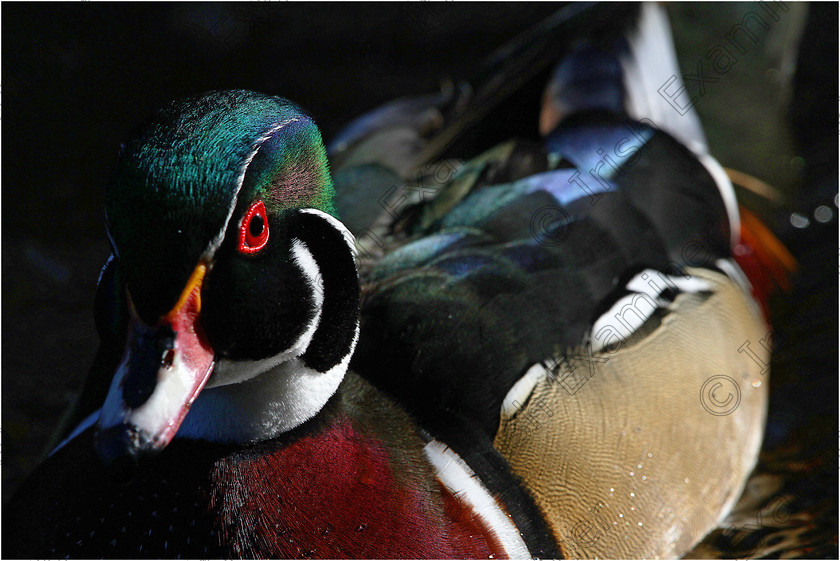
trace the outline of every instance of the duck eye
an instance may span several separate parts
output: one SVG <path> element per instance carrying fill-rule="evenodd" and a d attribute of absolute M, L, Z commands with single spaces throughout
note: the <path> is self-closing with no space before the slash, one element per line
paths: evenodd
<path fill-rule="evenodd" d="M 269 231 L 266 210 L 263 202 L 258 200 L 252 204 L 244 216 L 240 225 L 239 234 L 239 244 L 238 249 L 241 253 L 248 254 L 253 254 L 259 251 L 266 245 L 269 235 Z"/>
<path fill-rule="evenodd" d="M 261 235 L 263 231 L 264 223 L 262 218 L 259 214 L 255 214 L 251 219 L 249 226 L 249 233 L 252 238 L 257 238 Z"/>

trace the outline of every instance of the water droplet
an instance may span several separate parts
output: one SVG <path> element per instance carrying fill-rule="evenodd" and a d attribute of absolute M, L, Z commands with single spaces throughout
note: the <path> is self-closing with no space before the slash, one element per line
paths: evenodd
<path fill-rule="evenodd" d="M 630 471 L 629 474 L 630 476 L 634 476 L 635 474 L 635 472 L 634 471 Z"/>
<path fill-rule="evenodd" d="M 689 483 L 689 479 L 687 476 L 684 480 L 685 483 Z"/>
<path fill-rule="evenodd" d="M 641 478 L 642 480 L 646 480 L 647 478 L 647 477 L 643 475 Z"/>
<path fill-rule="evenodd" d="M 637 469 L 641 469 L 642 467 L 641 463 L 640 465 L 639 463 L 637 466 Z"/>
<path fill-rule="evenodd" d="M 621 518 L 623 518 L 623 514 L 620 513 L 619 516 Z"/>
<path fill-rule="evenodd" d="M 635 493 L 633 492 L 631 492 L 630 495 L 631 497 L 635 497 Z"/>
<path fill-rule="evenodd" d="M 757 388 L 761 386 L 761 381 L 759 380 L 755 380 L 752 382 L 752 386 Z"/>
<path fill-rule="evenodd" d="M 833 216 L 832 210 L 828 206 L 822 205 L 814 209 L 814 216 L 817 221 L 821 223 L 825 223 L 830 221 Z"/>
<path fill-rule="evenodd" d="M 803 229 L 807 227 L 810 223 L 809 219 L 801 214 L 797 212 L 793 212 L 790 216 L 790 224 L 796 228 Z"/>
<path fill-rule="evenodd" d="M 610 492 L 614 492 L 614 488 L 610 488 L 610 490 L 609 488 Z"/>
<path fill-rule="evenodd" d="M 652 456 L 652 453 L 648 453 L 647 456 L 648 458 L 652 458 L 653 454 Z"/>
<path fill-rule="evenodd" d="M 636 524 L 640 527 L 643 526 L 643 522 L 639 522 Z"/>
<path fill-rule="evenodd" d="M 635 511 L 635 509 L 636 511 L 635 506 L 631 506 L 630 509 L 631 511 Z"/>

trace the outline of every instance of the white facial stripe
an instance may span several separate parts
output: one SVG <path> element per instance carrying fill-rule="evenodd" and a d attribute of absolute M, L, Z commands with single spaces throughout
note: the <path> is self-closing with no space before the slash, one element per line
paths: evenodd
<path fill-rule="evenodd" d="M 308 345 L 320 320 L 324 301 L 324 282 L 318 266 L 313 255 L 306 244 L 299 239 L 293 238 L 291 246 L 292 260 L 296 264 L 303 274 L 307 281 L 307 284 L 312 287 L 312 292 L 316 310 L 316 315 L 301 338 L 306 340 L 304 348 Z"/>
<path fill-rule="evenodd" d="M 343 223 L 327 213 L 313 208 L 305 208 L 299 211 L 303 213 L 316 215 L 321 217 L 342 234 L 346 244 L 351 251 L 355 258 L 357 256 L 356 241 L 354 236 L 346 227 Z"/>
<path fill-rule="evenodd" d="M 438 441 L 432 440 L 424 448 L 425 455 L 436 471 L 436 475 L 442 484 L 463 503 L 470 507 L 475 514 L 478 515 L 499 541 L 510 559 L 519 559 L 532 558 L 517 528 L 509 516 L 487 490 L 472 470 L 457 453 Z"/>
<path fill-rule="evenodd" d="M 300 118 L 294 117 L 276 124 L 269 129 L 254 143 L 252 151 L 246 158 L 241 167 L 239 175 L 237 179 L 236 189 L 229 208 L 227 216 L 221 229 L 215 238 L 210 243 L 204 253 L 203 258 L 209 262 L 216 251 L 223 243 L 226 231 L 233 216 L 248 168 L 264 142 L 270 138 L 277 132 L 292 122 L 297 122 Z"/>
<path fill-rule="evenodd" d="M 305 352 L 320 324 L 324 297 L 324 285 L 318 265 L 312 253 L 302 240 L 294 239 L 292 243 L 293 261 L 313 288 L 313 293 L 318 309 L 317 315 L 294 346 L 288 351 L 262 361 L 220 361 L 210 383 L 197 398 L 176 437 L 221 442 L 255 442 L 273 438 L 300 425 L 318 413 L 335 392 L 343 379 L 356 346 L 360 330 L 357 322 L 353 339 L 346 355 L 335 365 L 326 372 L 320 373 L 306 366 L 299 357 Z M 340 221 L 321 211 L 307 208 L 298 211 L 319 216 L 341 233 L 348 248 L 355 255 L 355 238 Z"/>
<path fill-rule="evenodd" d="M 283 362 L 302 355 L 308 347 L 319 325 L 324 301 L 324 285 L 322 275 L 313 255 L 307 246 L 302 240 L 294 238 L 291 245 L 292 260 L 299 268 L 313 290 L 316 314 L 302 335 L 289 349 L 269 358 L 253 361 L 242 361 L 220 360 L 206 388 L 213 388 L 248 380 L 270 370 Z M 300 212 L 319 216 L 341 233 L 348 247 L 355 256 L 355 239 L 343 224 L 332 216 L 317 209 L 304 208 Z"/>
<path fill-rule="evenodd" d="M 306 280 L 306 284 L 311 287 L 315 314 L 304 331 L 294 344 L 286 350 L 271 357 L 259 360 L 220 360 L 217 364 L 214 372 L 206 387 L 211 388 L 243 382 L 268 371 L 283 362 L 302 355 L 308 347 L 319 325 L 323 309 L 324 297 L 324 284 L 319 268 L 311 252 L 304 242 L 298 239 L 292 239 L 292 262 L 296 264 Z"/>

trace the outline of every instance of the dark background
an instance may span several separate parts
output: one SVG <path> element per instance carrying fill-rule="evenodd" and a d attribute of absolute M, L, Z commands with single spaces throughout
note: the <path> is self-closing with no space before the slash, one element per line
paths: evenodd
<path fill-rule="evenodd" d="M 93 358 L 97 343 L 92 310 L 96 279 L 108 253 L 102 222 L 102 197 L 121 140 L 130 129 L 172 98 L 212 89 L 246 88 L 291 98 L 314 116 L 328 141 L 351 118 L 397 96 L 436 91 L 444 78 L 465 79 L 490 50 L 555 10 L 557 5 L 420 3 L 404 4 L 88 4 L 3 3 L 2 9 L 2 321 L 2 469 L 4 502 L 38 461 L 65 408 L 72 402 Z M 830 199 L 836 192 L 837 6 L 825 6 L 806 28 L 808 7 L 787 2 L 789 10 L 767 30 L 759 30 L 759 40 L 697 103 L 714 155 L 726 166 L 747 172 L 781 189 L 785 199 L 775 207 L 750 198 L 802 261 L 797 291 L 773 304 L 777 321 L 797 326 L 773 373 L 774 396 L 762 464 L 767 469 L 782 448 L 798 461 L 819 462 L 820 490 L 836 498 L 837 346 L 836 208 Z M 696 65 L 757 3 L 668 5 L 682 70 L 693 73 Z M 536 107 L 528 104 L 493 125 L 495 137 L 536 135 Z M 804 37 L 802 56 L 809 64 L 799 94 L 794 87 L 799 42 Z M 829 224 L 817 224 L 810 214 L 827 200 L 834 215 Z M 828 528 L 834 519 L 833 542 L 836 553 L 836 499 L 818 519 Z M 810 217 L 810 227 L 800 230 L 790 227 L 792 209 Z M 818 491 L 791 491 L 797 496 Z"/>

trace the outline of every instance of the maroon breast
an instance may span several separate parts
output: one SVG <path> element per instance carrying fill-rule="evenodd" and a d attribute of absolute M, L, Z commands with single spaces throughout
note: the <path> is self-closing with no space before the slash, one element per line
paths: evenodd
<path fill-rule="evenodd" d="M 4 509 L 3 557 L 333 557 L 479 558 L 500 557 L 505 553 L 480 520 L 431 478 L 427 466 L 413 465 L 409 455 L 389 448 L 380 440 L 359 430 L 349 418 L 340 415 L 327 425 L 291 439 L 240 448 L 177 440 L 156 457 L 146 459 L 130 474 L 104 468 L 94 454 L 89 430 L 44 463 Z"/>
<path fill-rule="evenodd" d="M 430 557 L 486 557 L 503 553 L 498 543 L 490 537 L 482 522 L 435 481 L 417 482 L 415 474 L 397 471 L 412 468 L 398 452 L 387 449 L 382 441 L 359 431 L 350 419 L 342 417 L 321 432 L 305 436 L 278 450 L 252 449 L 231 455 L 214 470 L 211 507 L 221 518 L 219 538 L 234 556 L 407 558 Z"/>

